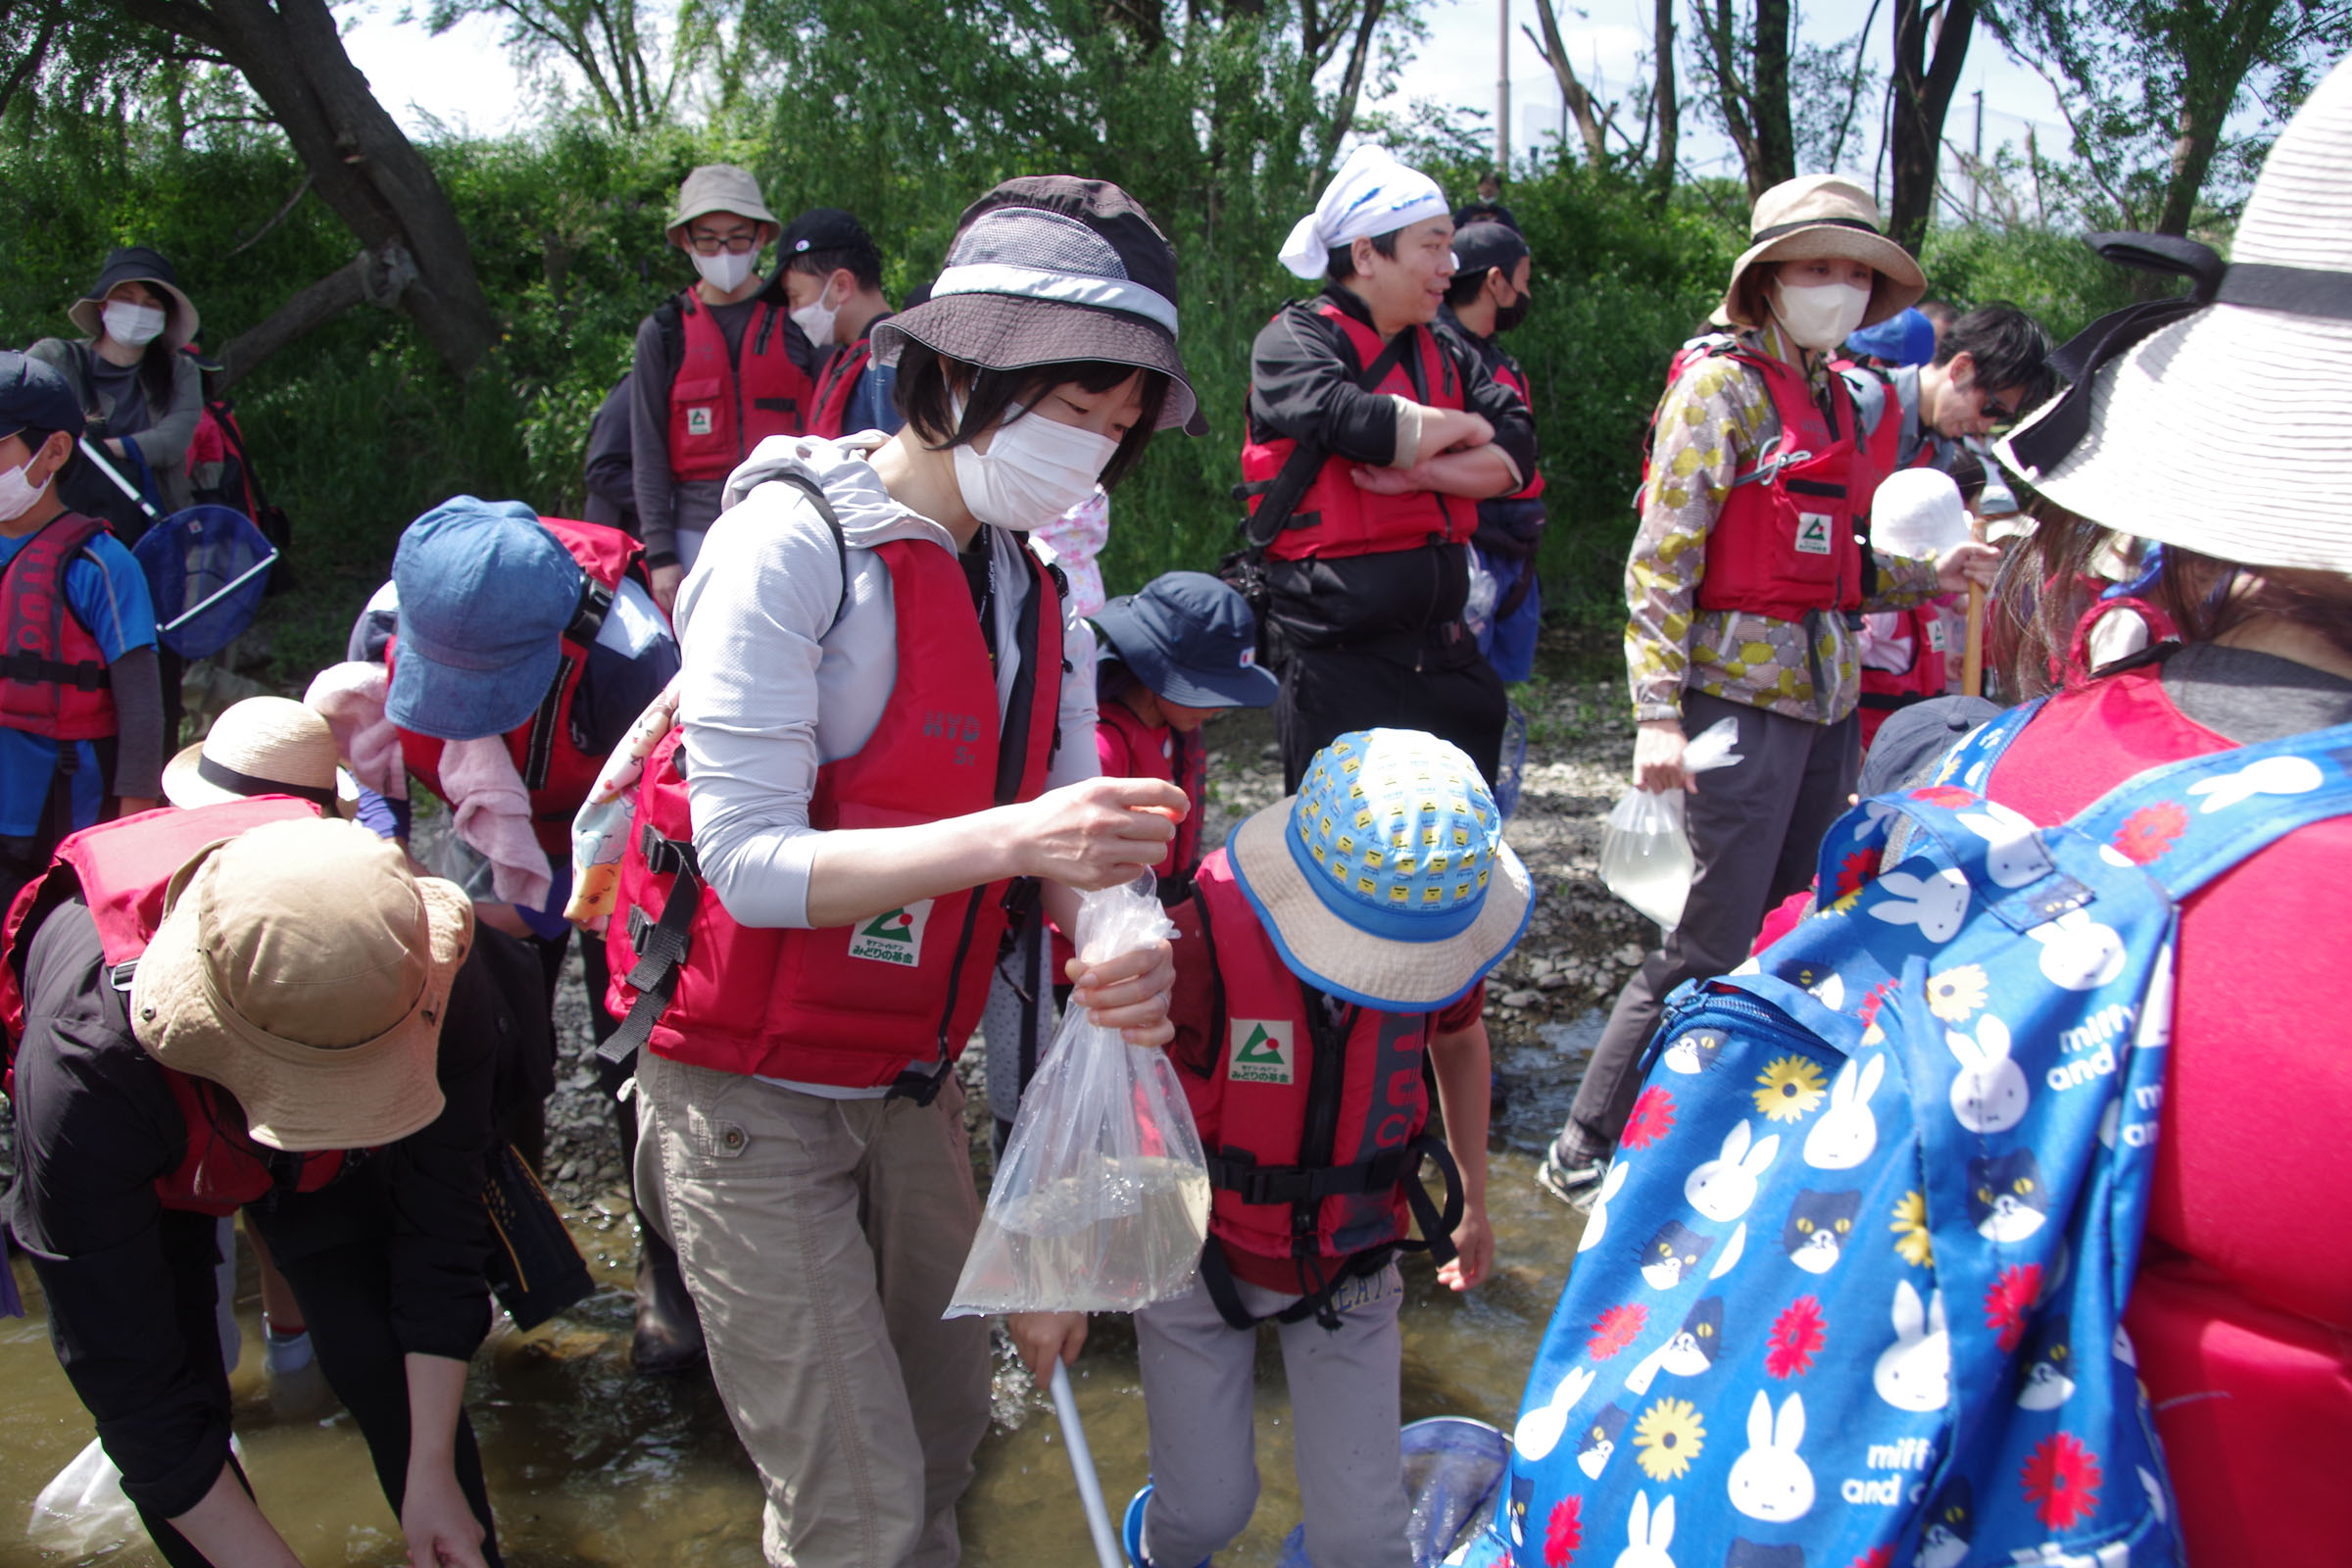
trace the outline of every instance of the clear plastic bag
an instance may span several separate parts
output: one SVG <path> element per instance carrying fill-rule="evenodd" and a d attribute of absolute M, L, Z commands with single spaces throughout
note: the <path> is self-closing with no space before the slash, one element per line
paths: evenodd
<path fill-rule="evenodd" d="M 1040 1310 L 1130 1311 L 1183 1293 L 1193 1283 L 1206 1228 L 1210 1193 L 1201 1147 L 1174 1066 L 1160 1050 L 1132 1047 L 1073 1005 L 1024 1096 L 977 1234 L 946 1316 Z M 1147 877 L 1085 896 L 1076 932 L 1080 955 L 1095 962 L 1175 934 Z"/>
<path fill-rule="evenodd" d="M 1634 787 L 1621 796 L 1606 817 L 1601 852 L 1601 876 L 1611 892 L 1670 932 L 1679 925 L 1696 869 L 1685 827 L 1684 791 L 1677 789 L 1654 793 Z M 1739 763 L 1737 721 L 1727 716 L 1688 743 L 1683 767 L 1695 774 Z"/>
<path fill-rule="evenodd" d="M 136 1509 L 122 1491 L 120 1473 L 95 1438 L 44 1487 L 33 1503 L 25 1535 L 28 1543 L 43 1551 L 84 1557 L 143 1540 L 146 1534 Z"/>

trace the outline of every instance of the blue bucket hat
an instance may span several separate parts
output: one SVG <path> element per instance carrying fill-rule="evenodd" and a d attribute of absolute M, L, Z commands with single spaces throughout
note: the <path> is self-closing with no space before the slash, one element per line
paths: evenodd
<path fill-rule="evenodd" d="M 77 439 L 84 433 L 85 421 L 81 405 L 64 376 L 49 365 L 12 350 L 0 352 L 0 437 L 30 431 L 43 435 L 61 428 Z"/>
<path fill-rule="evenodd" d="M 1849 352 L 1899 367 L 1926 365 L 1934 359 L 1937 345 L 1934 323 L 1924 313 L 1910 307 L 1881 322 L 1857 330 L 1846 339 L 1844 346 Z"/>
<path fill-rule="evenodd" d="M 1501 816 L 1482 776 L 1463 751 L 1423 731 L 1377 729 L 1341 735 L 1315 756 L 1296 796 L 1254 812 L 1234 831 L 1228 856 L 1238 883 L 1293 973 L 1331 995 L 1387 1011 L 1431 1011 L 1459 1001 L 1513 948 L 1532 911 L 1532 885 L 1525 867 L 1501 839 Z"/>
<path fill-rule="evenodd" d="M 557 677 L 562 658 L 562 636 L 577 612 L 585 572 L 528 505 L 459 496 L 422 514 L 403 533 L 392 568 L 399 604 L 396 653 L 386 710 L 393 723 L 414 733 L 454 741 L 504 734 L 531 718 Z"/>
<path fill-rule="evenodd" d="M 1155 578 L 1138 593 L 1111 600 L 1093 619 L 1107 644 L 1134 674 L 1158 697 L 1185 707 L 1206 709 L 1270 707 L 1278 694 L 1279 681 L 1255 662 L 1256 623 L 1246 598 L 1222 581 L 1201 571 L 1178 571 Z"/>

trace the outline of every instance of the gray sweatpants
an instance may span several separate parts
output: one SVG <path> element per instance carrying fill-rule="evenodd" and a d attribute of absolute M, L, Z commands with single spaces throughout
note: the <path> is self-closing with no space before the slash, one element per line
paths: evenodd
<path fill-rule="evenodd" d="M 1401 1278 L 1393 1263 L 1379 1273 L 1345 1285 L 1335 1299 L 1342 1326 L 1328 1332 L 1312 1318 L 1277 1327 L 1290 1395 L 1307 1557 L 1322 1568 L 1410 1568 L 1409 1504 L 1403 1489 L 1399 1437 Z M 1144 1552 L 1154 1568 L 1196 1568 L 1238 1537 L 1253 1513 L 1259 1487 L 1253 1452 L 1252 1389 L 1257 1334 L 1226 1325 L 1203 1285 L 1135 1314 L 1154 1489 L 1144 1522 Z M 1279 1311 L 1298 1298 L 1237 1281 L 1243 1304 L 1252 1315 Z"/>

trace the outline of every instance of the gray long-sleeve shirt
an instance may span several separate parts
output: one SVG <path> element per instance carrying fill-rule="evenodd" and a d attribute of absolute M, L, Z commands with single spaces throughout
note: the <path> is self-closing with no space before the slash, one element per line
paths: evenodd
<path fill-rule="evenodd" d="M 133 400 L 118 395 L 109 384 L 115 378 L 94 372 L 95 356 L 89 339 L 44 338 L 25 350 L 26 356 L 57 368 L 78 395 L 91 424 L 88 434 L 93 443 L 115 436 L 135 447 L 155 476 L 167 514 L 188 506 L 192 498 L 184 458 L 203 410 L 202 373 L 191 355 L 172 352 L 171 393 L 167 402 L 145 398 L 143 377 L 132 376 L 127 383 L 140 394 Z"/>

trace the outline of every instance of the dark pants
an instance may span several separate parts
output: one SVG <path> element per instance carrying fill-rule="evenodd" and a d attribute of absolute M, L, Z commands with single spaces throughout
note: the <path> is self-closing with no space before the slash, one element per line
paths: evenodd
<path fill-rule="evenodd" d="M 1465 634 L 1450 654 L 1432 649 L 1396 653 L 1325 648 L 1295 650 L 1288 656 L 1274 711 L 1285 773 L 1285 793 L 1296 793 L 1316 752 L 1343 733 L 1379 727 L 1425 730 L 1462 749 L 1490 783 L 1497 770 L 1508 707 L 1501 681 Z"/>
<path fill-rule="evenodd" d="M 321 1370 L 368 1444 L 379 1484 L 397 1518 L 404 1498 L 411 1434 L 405 1356 L 393 1324 L 389 1251 L 382 1237 L 368 1237 L 298 1257 L 276 1246 L 270 1220 L 259 1209 L 249 1210 L 300 1303 Z M 231 1399 L 215 1321 L 219 1223 L 210 1215 L 167 1210 L 161 1221 L 181 1340 L 225 1413 Z M 501 1564 L 480 1460 L 469 1419 L 461 1411 L 455 1442 L 456 1474 L 462 1489 L 486 1533 L 483 1557 L 494 1568 Z M 141 1508 L 141 1518 L 160 1553 L 172 1568 L 209 1568 L 208 1561 L 164 1518 Z"/>
<path fill-rule="evenodd" d="M 1823 837 L 1847 808 L 1859 771 L 1858 719 L 1852 715 L 1830 727 L 1782 715 L 1747 705 L 1686 692 L 1683 701 L 1683 728 L 1691 738 L 1727 715 L 1738 720 L 1740 763 L 1700 775 L 1697 793 L 1686 797 L 1686 821 L 1696 872 L 1681 924 L 1625 985 L 1592 1057 L 1554 1150 L 1560 1164 L 1571 1165 L 1607 1156 L 1619 1137 L 1641 1085 L 1637 1063 L 1656 1026 L 1663 999 L 1686 980 L 1722 974 L 1743 962 L 1769 909 L 1811 884 Z"/>

